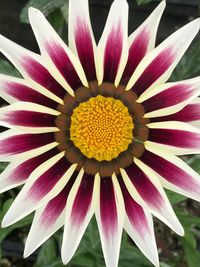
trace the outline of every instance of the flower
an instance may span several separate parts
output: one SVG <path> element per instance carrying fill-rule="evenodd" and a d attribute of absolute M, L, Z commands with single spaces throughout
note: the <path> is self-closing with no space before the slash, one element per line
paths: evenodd
<path fill-rule="evenodd" d="M 87 0 L 69 0 L 69 49 L 49 24 L 41 12 L 33 8 L 29 8 L 29 19 L 41 51 L 40 56 L 21 47 L 0 35 L 0 49 L 22 74 L 23 79 L 0 74 L 1 95 L 10 105 L 0 109 L 0 124 L 11 129 L 0 134 L 0 160 L 12 162 L 0 176 L 0 192 L 26 183 L 1 222 L 3 227 L 14 223 L 33 211 L 35 215 L 26 243 L 24 257 L 28 256 L 54 233 L 64 225 L 64 233 L 62 247 L 62 259 L 65 264 L 71 259 L 80 241 L 91 218 L 95 213 L 105 260 L 107 267 L 117 267 L 122 231 L 123 227 L 139 248 L 155 266 L 159 265 L 158 256 L 153 227 L 152 215 L 158 217 L 179 235 L 183 235 L 184 231 L 169 202 L 163 188 L 167 188 L 199 201 L 200 197 L 200 177 L 176 155 L 197 153 L 200 149 L 200 129 L 189 123 L 200 120 L 200 105 L 198 97 L 200 93 L 200 77 L 172 83 L 165 83 L 182 56 L 199 30 L 200 20 L 196 19 L 177 31 L 155 48 L 155 38 L 160 18 L 165 6 L 163 0 L 142 25 L 128 37 L 127 29 L 128 19 L 128 6 L 126 0 L 114 0 L 102 36 L 97 47 L 92 31 Z"/>

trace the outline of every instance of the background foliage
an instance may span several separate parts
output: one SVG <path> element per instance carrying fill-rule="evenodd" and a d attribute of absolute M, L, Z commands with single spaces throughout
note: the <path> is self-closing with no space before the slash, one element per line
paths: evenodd
<path fill-rule="evenodd" d="M 155 220 L 155 228 L 158 245 L 160 251 L 161 267 L 198 267 L 200 262 L 199 243 L 200 245 L 200 205 L 193 201 L 189 200 L 185 197 L 168 191 L 167 193 L 178 217 L 182 223 L 186 233 L 184 237 L 180 238 L 169 230 L 169 229 L 157 220 Z M 52 238 L 48 240 L 36 254 L 31 258 L 27 260 L 21 260 L 23 247 L 21 244 L 21 249 L 18 254 L 11 254 L 15 252 L 9 251 L 9 244 L 20 244 L 24 243 L 33 216 L 32 214 L 14 225 L 0 230 L 0 243 L 2 243 L 0 251 L 0 267 L 24 266 L 43 267 L 63 267 L 62 263 L 60 259 L 60 249 L 62 237 L 62 230 L 58 231 Z M 74 257 L 68 265 L 70 267 L 105 267 L 102 253 L 95 219 L 93 219 L 88 228 Z M 66 23 L 68 7 L 66 0 L 29 0 L 20 13 L 20 19 L 22 23 L 28 23 L 27 11 L 29 6 L 39 8 L 48 18 L 51 23 L 61 36 Z M 200 44 L 196 43 L 182 59 L 170 80 L 177 80 L 189 78 L 200 74 Z M 120 258 L 119 267 L 128 267 L 133 266 L 144 267 L 148 267 L 152 266 L 135 245 L 130 240 L 124 232 L 122 243 Z M 0 195 L 0 222 L 8 209 L 20 189 L 16 189 Z M 16 76 L 20 75 L 7 60 L 1 58 L 0 63 L 0 73 Z M 184 158 L 193 169 L 200 173 L 200 156 L 193 156 Z M 150 0 L 137 0 L 137 5 L 142 5 L 152 1 Z M 6 164 L 1 163 L 0 168 L 1 172 L 5 168 Z"/>

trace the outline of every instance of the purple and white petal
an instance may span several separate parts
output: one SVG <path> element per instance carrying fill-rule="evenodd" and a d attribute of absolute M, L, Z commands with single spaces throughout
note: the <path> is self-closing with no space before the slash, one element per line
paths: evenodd
<path fill-rule="evenodd" d="M 127 63 L 125 69 L 123 73 L 122 80 L 123 83 L 127 83 L 130 78 L 138 65 L 145 55 L 155 47 L 155 43 L 156 39 L 157 31 L 160 19 L 164 10 L 166 3 L 165 1 L 162 1 L 158 6 L 139 28 L 138 28 L 130 35 L 128 40 L 129 44 L 129 53 Z"/>
<path fill-rule="evenodd" d="M 62 97 L 66 94 L 66 90 L 61 86 L 59 82 L 58 83 L 49 71 L 47 64 L 44 64 L 44 61 L 41 56 L 30 51 L 18 45 L 0 34 L 0 50 L 20 72 L 25 79 L 29 82 L 29 85 L 38 88 L 42 92 L 48 89 L 48 96 L 52 99 L 59 103 L 63 104 Z"/>
<path fill-rule="evenodd" d="M 117 267 L 118 263 L 121 240 L 123 226 L 125 213 L 124 206 L 123 198 L 119 184 L 115 175 L 113 175 L 111 180 L 111 177 L 101 178 L 100 183 L 100 191 L 97 210 L 96 211 L 96 217 L 100 235 L 101 243 L 106 265 L 108 267 Z"/>
<path fill-rule="evenodd" d="M 169 115 L 161 117 L 156 118 L 152 118 L 151 121 L 155 122 L 164 121 L 179 121 L 192 123 L 192 125 L 199 127 L 200 125 L 199 123 L 200 119 L 200 98 L 194 99 L 191 103 L 186 106 L 181 110 L 176 113 Z"/>
<path fill-rule="evenodd" d="M 172 72 L 190 44 L 198 32 L 200 27 L 200 19 L 196 19 L 180 29 L 174 33 L 164 41 L 152 51 L 148 53 L 140 63 L 133 74 L 129 81 L 127 86 L 127 90 L 132 90 L 139 96 L 143 94 L 147 90 L 151 90 L 153 87 L 158 86 L 166 82 L 170 76 Z"/>
<path fill-rule="evenodd" d="M 62 191 L 68 181 L 72 175 L 76 168 L 77 164 L 72 164 L 68 163 L 64 155 L 64 152 L 60 152 L 60 153 L 46 161 L 33 171 L 24 187 L 20 192 L 8 211 L 3 219 L 2 223 L 2 227 L 5 227 L 14 223 L 21 219 L 30 213 L 35 210 L 40 206 L 48 202 Z"/>
<path fill-rule="evenodd" d="M 127 188 L 130 194 L 133 198 L 139 204 L 143 207 L 148 209 L 151 213 L 162 221 L 178 234 L 183 236 L 184 231 L 174 212 L 168 199 L 159 181 L 159 179 L 151 169 L 146 165 L 139 160 L 135 158 L 134 160 L 135 164 L 130 165 L 126 170 L 121 170 L 121 173 Z"/>
<path fill-rule="evenodd" d="M 41 164 L 58 153 L 58 149 L 53 149 L 33 158 L 29 159 L 19 159 L 15 160 L 9 164 L 6 168 L 0 175 L 0 193 L 1 193 L 25 183 L 28 178 L 33 171 Z"/>
<path fill-rule="evenodd" d="M 68 32 L 69 46 L 72 51 L 78 55 L 79 59 L 84 70 L 88 81 L 96 80 L 97 74 L 96 76 L 97 62 L 96 44 L 93 33 L 90 19 L 89 10 L 88 0 L 69 0 L 69 13 L 68 28 Z"/>
<path fill-rule="evenodd" d="M 123 181 L 123 179 L 120 174 L 118 177 L 123 196 L 126 214 L 125 219 L 125 223 L 124 228 L 129 235 L 136 244 L 144 254 L 155 266 L 159 266 L 158 252 L 156 244 L 155 236 L 154 232 L 152 215 L 151 215 L 149 211 L 141 206 L 132 198 L 125 185 Z"/>
<path fill-rule="evenodd" d="M 128 55 L 128 5 L 126 0 L 115 0 L 112 5 L 109 13 L 103 33 L 98 45 L 98 81 L 100 85 L 102 81 L 113 82 L 117 87 L 120 81 L 127 61 Z"/>
<path fill-rule="evenodd" d="M 160 117 L 172 114 L 177 112 L 184 108 L 187 104 L 200 95 L 200 77 L 195 78 L 179 82 L 171 83 L 167 83 L 163 85 L 153 88 L 149 91 L 148 89 L 144 95 L 138 99 L 137 102 L 142 103 L 146 111 L 145 118 L 149 118 Z"/>
<path fill-rule="evenodd" d="M 179 193 L 185 195 L 190 198 L 200 201 L 200 176 L 181 159 L 162 150 L 155 149 L 150 146 L 146 145 L 146 150 L 143 155 L 141 159 L 144 163 L 150 167 L 156 172 L 159 177 L 161 184 L 166 188 Z"/>
<path fill-rule="evenodd" d="M 160 122 L 150 123 L 148 124 L 149 130 L 149 135 L 148 140 L 149 141 L 145 142 L 153 147 L 167 150 L 171 152 L 176 155 L 199 153 L 200 149 L 200 129 L 191 125 L 187 123 L 176 121 L 167 121 L 165 122 Z"/>
<path fill-rule="evenodd" d="M 69 194 L 74 183 L 77 177 L 77 173 L 75 171 L 61 192 L 47 203 L 37 209 L 34 218 L 30 231 L 27 238 L 24 253 L 24 257 L 28 257 L 31 254 L 47 240 L 51 236 L 59 229 L 64 225 L 65 221 L 66 205 Z"/>
<path fill-rule="evenodd" d="M 55 140 L 54 133 L 50 133 L 32 134 L 24 133 L 18 130 L 16 130 L 10 129 L 0 134 L 0 160 L 4 162 L 7 162 L 12 161 L 16 159 L 16 156 L 25 159 L 37 156 L 57 146 L 58 144 Z"/>
<path fill-rule="evenodd" d="M 89 175 L 85 174 L 82 169 L 74 184 L 67 201 L 65 222 L 63 240 L 62 247 L 62 251 L 61 251 L 63 263 L 66 264 L 68 263 L 74 254 L 90 221 L 95 211 L 97 199 L 97 197 L 99 190 L 99 177 L 97 174 L 96 177 Z"/>
<path fill-rule="evenodd" d="M 25 133 L 38 133 L 53 132 L 58 131 L 58 127 L 55 127 L 55 120 L 57 115 L 61 114 L 57 111 L 41 105 L 36 104 L 29 102 L 18 102 L 2 108 L 0 108 L 0 125 L 7 127 L 17 129 Z"/>
<path fill-rule="evenodd" d="M 30 23 L 34 32 L 41 51 L 42 56 L 43 60 L 47 63 L 50 71 L 54 76 L 70 94 L 73 94 L 73 90 L 75 90 L 84 84 L 86 86 L 88 85 L 83 69 L 79 61 L 78 57 L 75 56 L 59 36 L 40 11 L 36 9 L 31 7 L 29 10 L 29 17 Z"/>
<path fill-rule="evenodd" d="M 7 102 L 11 104 L 19 101 L 30 102 L 42 105 L 47 106 L 54 109 L 58 106 L 58 102 L 54 101 L 53 99 L 49 98 L 49 91 L 43 87 L 41 91 L 36 87 L 31 87 L 29 82 L 24 80 L 24 79 L 14 77 L 2 74 L 0 74 L 0 79 L 1 97 L 5 99 Z"/>

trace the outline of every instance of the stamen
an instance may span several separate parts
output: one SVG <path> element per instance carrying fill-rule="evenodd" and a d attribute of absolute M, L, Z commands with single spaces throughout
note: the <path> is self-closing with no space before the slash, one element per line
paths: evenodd
<path fill-rule="evenodd" d="M 93 158 L 99 161 L 110 161 L 118 156 L 121 152 L 125 151 L 133 140 L 133 129 L 134 127 L 133 120 L 128 111 L 128 109 L 120 100 L 110 97 L 106 97 L 100 95 L 91 98 L 87 101 L 82 103 L 77 107 L 73 111 L 71 118 L 70 134 L 70 138 L 74 143 L 87 158 Z"/>

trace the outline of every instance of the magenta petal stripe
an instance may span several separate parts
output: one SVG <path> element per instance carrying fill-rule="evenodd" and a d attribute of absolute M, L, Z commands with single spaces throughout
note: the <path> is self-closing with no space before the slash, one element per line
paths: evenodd
<path fill-rule="evenodd" d="M 30 102 L 43 105 L 55 109 L 58 105 L 58 103 L 39 92 L 29 86 L 24 84 L 24 81 L 23 79 L 22 81 L 23 83 L 17 82 L 9 81 L 9 75 L 7 78 L 7 81 L 1 82 L 1 77 L 0 79 L 1 89 L 2 93 L 9 96 L 13 98 L 13 102 L 18 101 Z M 6 96 L 5 99 L 7 100 Z"/>
<path fill-rule="evenodd" d="M 104 76 L 103 80 L 105 81 L 112 82 L 114 83 L 117 73 L 121 57 L 122 53 L 123 42 L 123 35 L 122 30 L 120 22 L 119 25 L 115 28 L 112 29 L 111 32 L 108 37 L 107 40 L 104 53 Z"/>
<path fill-rule="evenodd" d="M 181 84 L 173 85 L 165 90 L 162 91 L 150 98 L 149 98 L 143 102 L 142 103 L 145 109 L 146 113 L 157 110 L 169 107 L 175 105 L 177 105 L 185 101 L 186 101 L 197 92 L 197 88 L 189 84 L 183 84 L 185 83 Z"/>
<path fill-rule="evenodd" d="M 138 96 L 143 95 L 143 93 L 155 87 L 165 83 L 170 76 L 173 70 L 196 35 L 199 29 L 199 19 L 196 19 L 185 26 L 181 28 L 170 36 L 158 46 L 153 50 L 146 55 L 139 64 L 129 81 L 127 86 L 127 90 L 131 89 L 135 91 Z"/>
<path fill-rule="evenodd" d="M 120 174 L 118 177 L 118 180 L 121 188 L 124 200 L 125 207 L 126 213 L 132 225 L 134 225 L 135 230 L 141 235 L 145 234 L 145 232 L 148 232 L 148 223 L 147 219 L 145 215 L 144 209 L 132 198 L 125 185 L 121 176 Z"/>
<path fill-rule="evenodd" d="M 53 198 L 46 204 L 37 209 L 34 218 L 29 234 L 26 241 L 25 249 L 24 253 L 24 257 L 28 257 L 32 253 L 40 246 L 51 236 L 60 228 L 64 225 L 65 219 L 66 203 L 70 192 L 75 180 L 76 180 L 77 175 L 76 171 L 69 180 L 66 185 L 63 189 L 58 195 Z"/>
<path fill-rule="evenodd" d="M 122 76 L 122 83 L 127 83 L 130 78 L 138 65 L 143 58 L 146 54 L 147 53 L 150 36 L 149 34 L 150 34 L 147 28 L 144 28 L 135 38 L 129 48 L 129 53 L 127 63 L 124 72 Z"/>
<path fill-rule="evenodd" d="M 165 1 L 162 1 L 146 20 L 145 20 L 143 24 L 132 33 L 129 37 L 129 51 L 128 60 L 122 77 L 122 81 L 123 83 L 127 83 L 130 78 L 138 65 L 145 55 L 155 47 L 155 43 L 157 31 L 160 19 L 166 4 L 165 5 Z"/>
<path fill-rule="evenodd" d="M 124 200 L 125 208 L 126 212 L 126 216 L 124 228 L 136 244 L 155 266 L 159 266 L 158 252 L 157 249 L 156 243 L 153 226 L 153 221 L 152 216 L 149 211 L 141 206 L 132 198 L 125 185 L 123 179 L 120 174 L 119 176 L 118 174 L 118 181 L 119 181 L 123 196 Z"/>
<path fill-rule="evenodd" d="M 86 216 L 91 204 L 93 192 L 94 182 L 94 176 L 84 174 L 82 178 L 81 183 L 79 187 L 75 198 L 73 204 L 71 214 L 71 222 L 73 226 L 79 228 L 81 224 Z"/>
<path fill-rule="evenodd" d="M 85 73 L 86 77 L 88 81 L 97 80 L 96 74 L 95 59 L 96 47 L 96 43 L 93 34 L 90 18 L 88 1 L 82 0 L 69 0 L 69 11 L 68 32 L 69 46 L 71 50 L 77 54 Z"/>
<path fill-rule="evenodd" d="M 69 162 L 67 162 L 65 157 L 62 157 L 57 163 L 50 168 L 44 173 L 35 181 L 27 194 L 27 198 L 30 199 L 34 201 L 38 201 L 40 200 L 47 194 L 51 191 L 61 178 L 64 175 L 71 165 Z M 51 177 L 51 179 L 48 178 Z"/>
<path fill-rule="evenodd" d="M 77 165 L 76 164 L 72 165 L 69 163 L 67 163 L 63 152 L 60 153 L 47 160 L 47 161 L 38 166 L 31 174 L 29 178 L 10 208 L 4 218 L 2 223 L 3 227 L 7 226 L 19 220 L 48 202 L 61 192 L 74 172 Z"/>
<path fill-rule="evenodd" d="M 150 168 L 138 159 L 134 158 L 134 163 L 127 168 L 126 167 L 126 171 L 121 171 L 122 176 L 126 185 L 127 189 L 131 195 L 143 208 L 147 208 L 151 213 L 161 220 L 176 232 L 177 234 L 182 235 L 185 233 L 173 210 L 159 180 L 157 175 L 153 172 L 151 168 Z"/>
<path fill-rule="evenodd" d="M 25 182 L 33 171 L 41 164 L 58 153 L 57 149 L 53 149 L 49 151 L 38 156 L 24 161 L 18 164 L 17 165 L 17 161 L 10 163 L 8 167 L 0 174 L 0 179 L 1 183 L 0 187 L 0 191 L 3 192 L 11 188 L 12 187 L 16 186 Z"/>
<path fill-rule="evenodd" d="M 148 65 L 132 88 L 131 89 L 139 96 L 153 84 L 165 73 L 172 64 L 175 58 L 175 52 L 172 47 L 168 48 L 167 48 L 157 55 L 153 61 Z"/>
<path fill-rule="evenodd" d="M 38 62 L 32 58 L 27 56 L 24 56 L 21 60 L 21 65 L 22 63 L 23 67 L 31 78 L 32 79 L 41 85 L 46 88 L 51 92 L 57 96 L 62 99 L 66 93 L 66 90 L 59 84 L 45 67 Z"/>
<path fill-rule="evenodd" d="M 11 135 L 6 136 L 7 132 L 8 133 L 12 132 L 9 130 L 5 133 L 1 134 L 1 136 L 5 136 L 5 138 L 1 138 L 0 141 L 0 155 L 2 156 L 6 156 L 4 157 L 17 155 L 34 149 L 39 148 L 46 145 L 51 143 L 55 143 L 55 138 L 53 133 L 35 134 L 26 134 L 20 133 Z"/>
<path fill-rule="evenodd" d="M 73 95 L 73 90 L 71 89 L 76 89 L 82 85 L 87 85 L 87 81 L 82 67 L 78 58 L 72 52 L 48 22 L 44 15 L 40 11 L 36 9 L 31 7 L 29 10 L 29 19 L 33 30 L 40 48 L 41 53 L 43 60 L 46 64 L 50 72 L 55 79 L 61 84 L 63 89 L 64 89 Z"/>
<path fill-rule="evenodd" d="M 97 199 L 96 195 L 98 194 L 97 189 L 99 192 L 99 177 L 95 176 L 95 177 L 90 175 L 84 174 L 82 168 L 73 186 L 68 199 L 66 209 L 66 214 L 62 247 L 62 259 L 65 265 L 68 263 L 74 254 L 89 223 L 94 213 L 96 206 L 96 199 Z M 68 242 L 70 238 L 71 242 Z"/>
<path fill-rule="evenodd" d="M 126 172 L 128 175 L 132 183 L 133 184 L 137 191 L 145 202 L 149 203 L 149 205 L 153 207 L 159 211 L 163 204 L 163 200 L 161 195 L 159 191 L 158 190 L 147 177 L 145 174 L 137 165 L 133 164 L 126 168 Z"/>
<path fill-rule="evenodd" d="M 91 33 L 88 26 L 84 20 L 80 18 L 78 19 L 77 20 L 77 24 L 75 28 L 75 42 L 77 51 L 79 58 L 84 70 L 88 81 L 91 81 L 96 79 L 95 59 L 94 58 L 93 44 L 92 40 Z"/>
<path fill-rule="evenodd" d="M 105 235 L 109 237 L 109 235 L 113 235 L 115 233 L 117 226 L 118 222 L 117 215 L 117 210 L 115 196 L 112 180 L 107 178 L 101 178 L 100 191 L 100 213 L 103 229 Z"/>
<path fill-rule="evenodd" d="M 61 214 L 65 208 L 67 202 L 68 196 L 75 181 L 77 177 L 77 173 L 75 171 L 72 176 L 63 189 L 59 194 L 48 202 L 43 211 L 40 217 L 39 223 L 41 227 L 47 229 L 52 227 L 52 225 L 56 223 L 56 220 Z"/>
<path fill-rule="evenodd" d="M 8 124 L 12 125 L 16 125 L 26 127 L 55 127 L 55 122 L 56 116 L 54 115 L 49 114 L 41 112 L 30 111 L 24 110 L 17 110 L 4 112 L 2 115 L 0 109 L 0 122 L 8 123 Z"/>
<path fill-rule="evenodd" d="M 151 119 L 152 122 L 167 121 L 176 121 L 189 122 L 196 121 L 200 120 L 200 103 L 191 103 L 186 106 L 181 110 L 176 113 L 169 115 L 160 117 L 156 117 Z"/>
<path fill-rule="evenodd" d="M 45 47 L 53 62 L 57 68 L 63 76 L 73 90 L 75 90 L 79 87 L 82 86 L 82 83 L 69 57 L 63 47 L 60 46 L 60 45 L 53 42 L 47 42 L 45 46 Z M 63 95 L 59 96 L 62 97 L 63 97 Z"/>
<path fill-rule="evenodd" d="M 162 157 L 151 152 L 146 150 L 141 159 L 142 161 L 150 167 L 158 174 L 165 179 L 170 183 L 182 189 L 186 192 L 189 192 L 190 196 L 195 196 L 199 195 L 200 197 L 200 179 L 199 177 L 199 181 L 193 177 L 197 176 L 196 174 L 187 172 L 184 169 L 177 166 L 173 163 L 163 158 Z"/>
<path fill-rule="evenodd" d="M 112 178 L 108 177 L 100 178 L 100 189 L 98 205 L 96 212 L 96 217 L 99 230 L 103 253 L 104 253 L 105 262 L 107 267 L 117 267 L 118 265 L 119 252 L 120 248 L 121 240 L 123 225 L 124 225 L 125 211 L 123 198 L 119 184 L 116 176 L 113 173 Z"/>
<path fill-rule="evenodd" d="M 148 140 L 153 142 L 165 145 L 177 147 L 177 148 L 196 149 L 196 150 L 200 149 L 200 133 L 196 133 L 185 130 L 173 129 L 162 129 L 158 128 L 160 129 L 150 129 L 149 133 L 149 137 Z"/>
<path fill-rule="evenodd" d="M 126 0 L 115 0 L 112 4 L 109 13 L 104 30 L 99 42 L 98 47 L 98 80 L 99 84 L 104 81 L 113 82 L 117 87 L 120 81 L 127 61 L 128 55 L 128 20 L 127 22 L 128 15 L 128 6 Z"/>

